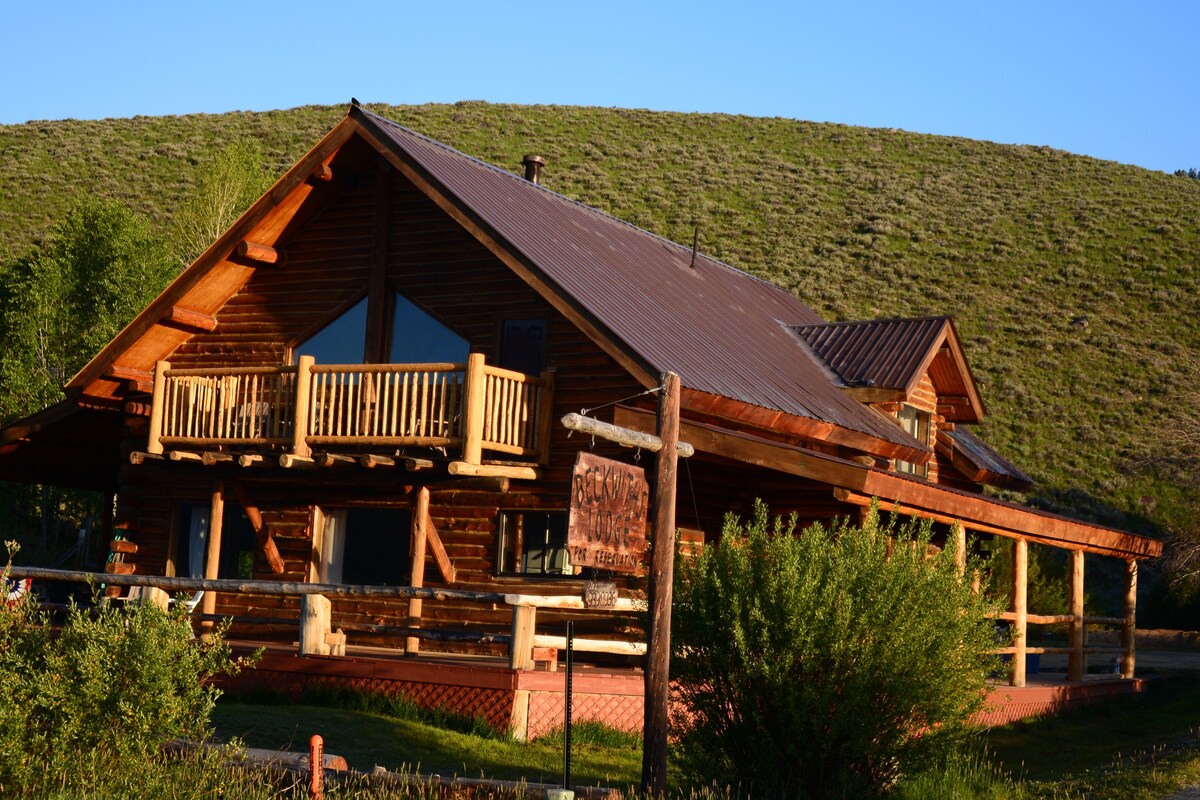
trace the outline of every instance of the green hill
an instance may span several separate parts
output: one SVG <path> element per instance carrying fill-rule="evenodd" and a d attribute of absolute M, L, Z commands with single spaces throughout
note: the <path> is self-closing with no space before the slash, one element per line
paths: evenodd
<path fill-rule="evenodd" d="M 1200 181 L 1048 149 L 782 119 L 574 107 L 461 104 L 370 108 L 480 158 L 518 171 L 525 152 L 547 157 L 544 185 L 677 241 L 689 242 L 698 225 L 701 250 L 792 290 L 829 319 L 954 314 L 989 412 L 981 434 L 1041 482 L 1034 501 L 1071 506 L 1123 525 L 1115 511 L 1159 519 L 1179 507 L 1178 490 L 1145 476 L 1134 466 L 1159 422 L 1192 383 L 1200 336 L 1195 310 L 1200 263 Z M 0 128 L 0 255 L 21 256 L 81 192 L 114 197 L 151 218 L 169 234 L 172 217 L 205 161 L 237 138 L 255 137 L 281 172 L 343 116 L 342 107 L 304 107 L 286 111 L 93 121 L 34 122 Z"/>

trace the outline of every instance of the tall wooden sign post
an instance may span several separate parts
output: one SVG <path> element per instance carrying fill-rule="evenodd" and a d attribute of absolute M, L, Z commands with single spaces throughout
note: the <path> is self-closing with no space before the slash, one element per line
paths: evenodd
<path fill-rule="evenodd" d="M 678 458 L 680 383 L 679 375 L 669 372 L 664 374 L 658 407 L 657 434 L 663 443 L 657 457 L 657 474 L 654 499 L 654 519 L 649 588 L 650 611 L 647 635 L 648 646 L 644 698 L 644 745 L 641 790 L 648 797 L 662 797 L 666 795 L 669 679 L 669 664 L 671 648 L 670 627 L 675 540 L 676 479 Z"/>

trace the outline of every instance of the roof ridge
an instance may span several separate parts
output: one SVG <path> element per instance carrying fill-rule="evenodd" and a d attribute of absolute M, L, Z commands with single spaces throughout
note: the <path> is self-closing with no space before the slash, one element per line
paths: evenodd
<path fill-rule="evenodd" d="M 953 317 L 949 315 L 928 315 L 916 317 L 892 317 L 863 320 L 852 320 L 830 321 L 818 323 L 806 323 L 792 326 L 796 328 L 813 328 L 863 325 L 888 323 L 934 321 L 934 320 L 953 321 Z"/>

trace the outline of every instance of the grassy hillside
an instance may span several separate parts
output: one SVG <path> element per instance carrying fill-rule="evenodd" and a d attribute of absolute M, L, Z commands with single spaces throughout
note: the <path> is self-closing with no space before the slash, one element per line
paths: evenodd
<path fill-rule="evenodd" d="M 1086 507 L 1113 523 L 1112 509 L 1159 518 L 1175 501 L 1173 488 L 1153 483 L 1130 466 L 1154 427 L 1191 382 L 1200 336 L 1195 310 L 1200 266 L 1200 182 L 1053 150 L 792 120 L 574 107 L 461 104 L 370 108 L 485 160 L 518 170 L 523 153 L 546 155 L 545 185 L 683 243 L 699 225 L 701 250 L 792 290 L 831 320 L 901 315 L 954 314 L 989 412 L 981 434 L 1040 481 L 1040 499 Z M 23 254 L 77 193 L 91 192 L 117 198 L 167 228 L 205 159 L 238 137 L 256 137 L 281 172 L 343 116 L 344 108 L 306 107 L 285 111 L 95 121 L 36 122 L 0 128 L 0 253 Z"/>

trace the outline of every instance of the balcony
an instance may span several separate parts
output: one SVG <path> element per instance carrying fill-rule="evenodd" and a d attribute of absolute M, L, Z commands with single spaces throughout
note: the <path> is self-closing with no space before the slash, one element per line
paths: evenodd
<path fill-rule="evenodd" d="M 308 356 L 300 356 L 298 365 L 175 370 L 167 361 L 156 364 L 147 454 L 204 452 L 206 460 L 261 459 L 270 453 L 284 466 L 314 463 L 313 454 L 321 454 L 324 460 L 360 458 L 369 453 L 393 453 L 401 447 L 436 448 L 454 460 L 449 465 L 452 474 L 488 474 L 483 452 L 529 461 L 530 467 L 547 462 L 552 413 L 553 371 L 536 377 L 486 364 L 482 354 L 471 354 L 467 363 L 318 365 Z M 516 477 L 533 477 L 525 472 L 513 472 Z"/>

